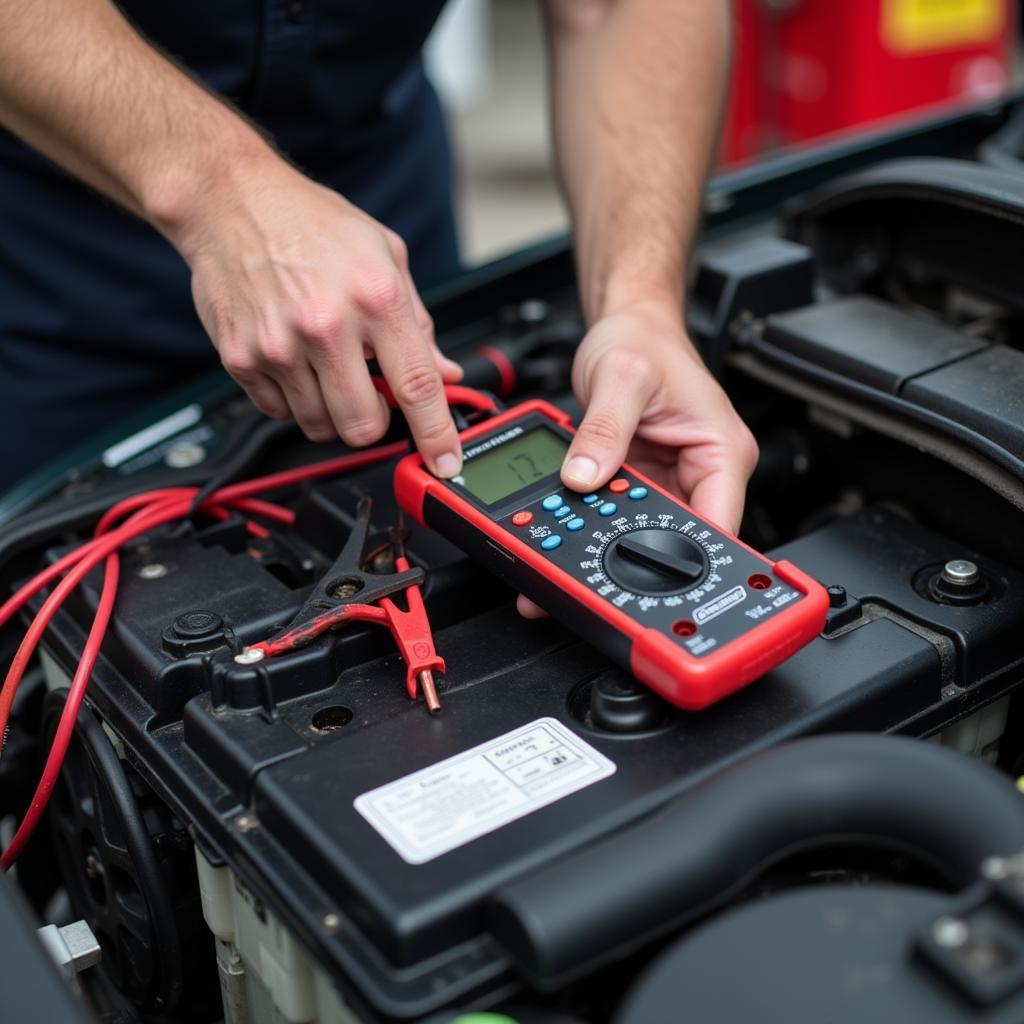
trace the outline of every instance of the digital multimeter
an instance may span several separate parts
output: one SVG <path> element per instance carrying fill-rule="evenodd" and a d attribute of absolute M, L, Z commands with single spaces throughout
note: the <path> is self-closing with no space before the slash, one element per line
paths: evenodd
<path fill-rule="evenodd" d="M 627 465 L 607 485 L 590 494 L 573 493 L 558 476 L 572 437 L 570 417 L 544 401 L 527 401 L 462 433 L 464 462 L 461 475 L 444 481 L 427 472 L 418 453 L 403 458 L 396 468 L 395 491 L 400 506 L 418 521 L 443 535 L 675 705 L 692 710 L 703 708 L 756 679 L 813 639 L 823 628 L 829 599 L 824 588 L 787 561 L 772 562 L 695 514 L 687 506 Z"/>

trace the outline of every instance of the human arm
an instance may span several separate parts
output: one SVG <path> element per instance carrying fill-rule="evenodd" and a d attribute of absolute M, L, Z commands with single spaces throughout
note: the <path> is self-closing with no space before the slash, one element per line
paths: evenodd
<path fill-rule="evenodd" d="M 312 182 L 287 163 L 251 124 L 146 42 L 108 0 L 0 0 L 0 123 L 73 174 L 151 224 L 172 242 L 190 267 L 196 309 L 223 362 L 261 410 L 274 417 L 292 413 L 308 436 L 321 441 L 338 435 L 355 446 L 374 442 L 385 431 L 389 413 L 371 383 L 364 358 L 375 354 L 430 466 L 447 476 L 459 471 L 460 455 L 456 431 L 443 397 L 442 376 L 454 382 L 460 371 L 437 354 L 430 322 L 410 277 L 402 240 L 337 194 Z"/>
<path fill-rule="evenodd" d="M 572 384 L 586 412 L 563 469 L 563 481 L 579 491 L 603 485 L 626 458 L 725 529 L 738 529 L 746 484 L 757 458 L 756 444 L 723 392 L 707 371 L 686 334 L 683 317 L 686 260 L 699 217 L 704 183 L 714 150 L 723 99 L 728 52 L 729 10 L 728 0 L 546 0 L 546 10 L 552 60 L 552 99 L 559 172 L 572 215 L 581 301 L 589 327 L 574 364 Z"/>

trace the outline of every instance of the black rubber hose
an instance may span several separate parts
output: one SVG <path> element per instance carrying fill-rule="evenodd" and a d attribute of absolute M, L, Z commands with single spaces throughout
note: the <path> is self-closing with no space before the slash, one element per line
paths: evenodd
<path fill-rule="evenodd" d="M 772 865 L 794 852 L 839 845 L 887 848 L 910 854 L 960 888 L 974 880 L 984 857 L 1024 850 L 1024 801 L 1010 780 L 985 764 L 936 745 L 910 739 L 869 735 L 838 735 L 804 739 L 754 756 L 710 779 L 650 818 L 497 891 L 489 909 L 491 929 L 525 975 L 540 989 L 556 986 L 711 909 Z"/>

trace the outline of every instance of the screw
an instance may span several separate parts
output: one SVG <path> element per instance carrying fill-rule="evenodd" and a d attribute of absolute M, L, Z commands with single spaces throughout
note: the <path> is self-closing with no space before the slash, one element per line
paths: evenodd
<path fill-rule="evenodd" d="M 847 593 L 842 585 L 830 585 L 827 589 L 829 600 L 829 607 L 834 609 L 839 608 L 846 604 L 847 598 Z"/>
<path fill-rule="evenodd" d="M 254 648 L 246 647 L 239 653 L 234 656 L 234 661 L 239 664 L 244 665 L 256 664 L 264 659 L 264 651 L 260 648 Z"/>
<path fill-rule="evenodd" d="M 325 929 L 331 932 L 337 931 L 341 925 L 341 918 L 337 913 L 329 912 L 322 917 L 322 923 Z"/>
<path fill-rule="evenodd" d="M 330 597 L 340 600 L 345 600 L 354 596 L 362 589 L 362 585 L 361 581 L 352 579 L 343 579 L 333 584 L 328 591 Z"/>
<path fill-rule="evenodd" d="M 246 832 L 256 827 L 258 823 L 256 818 L 248 814 L 244 814 L 237 817 L 234 821 L 234 825 L 237 830 L 241 832 Z"/>
<path fill-rule="evenodd" d="M 933 937 L 937 944 L 945 948 L 958 948 L 963 946 L 968 939 L 969 931 L 967 924 L 961 919 L 950 916 L 942 916 L 934 922 L 932 930 Z"/>
<path fill-rule="evenodd" d="M 174 446 L 167 451 L 164 457 L 165 464 L 171 468 L 180 469 L 190 468 L 200 464 L 207 458 L 207 452 L 201 445 L 190 442 L 184 442 Z"/>
<path fill-rule="evenodd" d="M 150 563 L 141 567 L 138 571 L 138 576 L 143 579 L 148 580 L 152 580 L 160 578 L 167 575 L 168 570 L 165 565 L 158 563 Z"/>
<path fill-rule="evenodd" d="M 86 855 L 84 862 L 84 867 L 86 875 L 91 879 L 98 879 L 102 877 L 103 872 L 98 858 L 95 853 L 91 852 Z"/>
<path fill-rule="evenodd" d="M 978 582 L 980 575 L 979 567 L 972 561 L 964 559 L 955 559 L 947 562 L 942 569 L 942 579 L 947 583 L 958 586 L 970 586 Z"/>

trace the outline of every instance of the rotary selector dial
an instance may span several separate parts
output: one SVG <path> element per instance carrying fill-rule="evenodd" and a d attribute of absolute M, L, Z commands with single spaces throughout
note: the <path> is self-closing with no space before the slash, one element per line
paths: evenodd
<path fill-rule="evenodd" d="M 707 573 L 707 558 L 701 546 L 677 530 L 649 527 L 630 531 L 613 538 L 604 553 L 603 566 L 608 578 L 624 590 L 639 594 L 656 595 L 678 593 L 700 583 Z"/>

